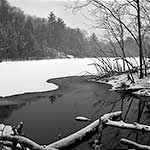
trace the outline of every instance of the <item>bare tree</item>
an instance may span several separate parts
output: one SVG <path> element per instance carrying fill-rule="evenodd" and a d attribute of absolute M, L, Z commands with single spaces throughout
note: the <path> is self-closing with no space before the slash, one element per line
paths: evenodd
<path fill-rule="evenodd" d="M 85 4 L 80 3 L 80 6 L 77 8 L 88 7 L 89 12 L 94 16 L 96 21 L 96 25 L 95 27 L 102 29 L 103 29 L 112 36 L 113 40 L 117 42 L 122 51 L 122 57 L 125 58 L 124 41 L 126 37 L 127 36 L 131 36 L 135 41 L 139 49 L 140 70 L 140 76 L 138 77 L 143 78 L 144 76 L 143 69 L 143 65 L 145 65 L 143 49 L 144 45 L 143 41 L 145 38 L 146 33 L 149 29 L 149 24 L 148 26 L 150 19 L 149 14 L 150 10 L 148 6 L 150 5 L 150 1 L 146 0 L 127 0 L 123 1 L 117 0 L 110 1 L 96 0 L 87 0 Z M 145 74 L 146 76 L 146 72 L 145 70 Z"/>

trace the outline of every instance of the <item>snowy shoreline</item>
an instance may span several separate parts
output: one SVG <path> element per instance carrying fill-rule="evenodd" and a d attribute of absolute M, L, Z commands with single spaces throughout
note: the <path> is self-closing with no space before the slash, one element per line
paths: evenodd
<path fill-rule="evenodd" d="M 140 80 L 137 73 L 133 73 L 134 82 L 133 82 L 129 79 L 128 78 L 128 73 L 124 73 L 120 75 L 114 75 L 110 77 L 101 79 L 95 82 L 97 82 L 104 83 L 112 86 L 112 88 L 110 90 L 118 92 L 130 92 L 130 93 L 135 95 L 136 96 L 146 97 L 150 97 L 150 79 L 148 74 L 148 76 L 141 79 Z"/>

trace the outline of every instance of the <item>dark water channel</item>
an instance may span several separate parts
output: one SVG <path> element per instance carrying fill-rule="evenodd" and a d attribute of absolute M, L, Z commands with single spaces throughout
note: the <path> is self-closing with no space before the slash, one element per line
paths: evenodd
<path fill-rule="evenodd" d="M 150 101 L 147 99 L 140 98 L 142 99 L 135 98 L 128 95 L 120 94 L 113 92 L 109 91 L 110 86 L 104 84 L 98 83 L 90 83 L 93 84 L 93 89 L 89 96 L 83 98 L 83 100 L 77 97 L 70 99 L 65 98 L 64 95 L 50 96 L 51 92 L 47 92 L 35 94 L 27 94 L 19 96 L 15 96 L 4 102 L 1 99 L 0 108 L 0 121 L 6 124 L 17 125 L 20 121 L 24 121 L 24 132 L 26 136 L 41 144 L 48 144 L 59 139 L 58 135 L 61 134 L 61 138 L 74 132 L 87 125 L 87 123 L 77 122 L 73 119 L 77 116 L 80 115 L 86 116 L 95 120 L 100 116 L 106 113 L 111 112 L 118 110 L 122 110 L 123 112 L 122 119 L 127 122 L 137 122 L 149 125 L 150 123 Z M 122 130 L 115 128 L 109 127 L 104 129 L 101 141 L 103 145 L 102 149 L 127 149 L 127 147 L 122 146 L 119 142 L 120 138 L 124 137 L 143 144 L 150 144 L 150 135 L 146 133 L 137 132 L 128 130 Z M 74 149 L 81 150 L 90 150 L 90 143 L 92 139 Z"/>

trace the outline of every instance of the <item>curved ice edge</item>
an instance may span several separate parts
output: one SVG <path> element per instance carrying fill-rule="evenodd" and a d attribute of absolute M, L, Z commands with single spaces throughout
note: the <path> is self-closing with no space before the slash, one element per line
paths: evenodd
<path fill-rule="evenodd" d="M 33 90 L 29 91 L 19 92 L 14 93 L 16 92 L 10 94 L 2 95 L 0 95 L 0 98 L 4 98 L 14 96 L 24 95 L 27 94 L 38 93 L 47 92 L 51 91 L 56 90 L 60 87 L 59 86 L 53 83 L 49 83 L 50 85 L 54 85 L 55 87 L 50 88 L 52 89 L 39 90 L 35 91 L 37 90 L 31 91 Z"/>

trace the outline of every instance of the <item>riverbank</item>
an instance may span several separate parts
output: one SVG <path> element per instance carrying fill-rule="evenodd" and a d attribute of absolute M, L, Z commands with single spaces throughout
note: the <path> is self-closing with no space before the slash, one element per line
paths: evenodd
<path fill-rule="evenodd" d="M 52 90 L 53 91 L 37 92 L 31 92 L 22 94 L 14 95 L 10 96 L 0 97 L 0 100 L 12 100 L 13 102 L 18 101 L 32 101 L 33 99 L 37 99 L 37 100 L 41 98 L 55 99 L 60 98 L 67 97 L 68 99 L 76 97 L 80 99 L 83 99 L 88 97 L 96 99 L 99 98 L 101 92 L 100 91 L 100 84 L 102 84 L 103 83 L 93 82 L 91 79 L 95 76 L 72 76 L 68 77 L 56 78 L 47 80 L 48 83 L 52 83 L 58 86 L 58 89 Z M 106 85 L 104 89 L 108 88 L 107 87 L 107 85 Z"/>
<path fill-rule="evenodd" d="M 46 80 L 54 78 L 70 76 L 78 75 L 82 75 L 86 73 L 85 71 L 93 73 L 95 72 L 95 68 L 92 66 L 87 66 L 93 61 L 90 59 L 85 59 L 87 58 L 83 59 L 54 59 L 50 60 L 32 61 L 26 61 L 20 62 L 22 61 L 14 62 L 6 62 L 0 63 L 0 68 L 1 72 L 0 77 L 0 96 L 8 96 L 16 94 L 21 94 L 29 92 L 50 91 L 58 87 L 53 85 L 54 84 L 49 84 L 45 82 Z"/>
<path fill-rule="evenodd" d="M 85 116 L 93 120 L 106 113 L 119 110 L 123 111 L 122 117 L 126 120 L 130 122 L 137 121 L 137 116 L 139 117 L 144 124 L 147 124 L 147 120 L 149 121 L 144 113 L 147 109 L 147 106 L 142 105 L 142 109 L 138 109 L 141 107 L 140 100 L 136 99 L 134 100 L 131 98 L 123 96 L 113 91 L 109 91 L 111 88 L 111 86 L 104 83 L 93 82 L 93 76 L 72 76 L 68 77 L 58 78 L 47 80 L 48 83 L 54 83 L 60 87 L 56 90 L 44 92 L 28 93 L 6 97 L 1 98 L 0 108 L 0 122 L 7 124 L 9 123 L 13 125 L 18 124 L 18 122 L 23 120 L 25 124 L 24 129 L 24 133 L 29 137 L 35 141 L 41 144 L 48 144 L 58 140 L 58 134 L 61 133 L 62 138 L 69 135 L 86 126 L 89 123 L 81 123 L 75 121 L 75 117 L 80 115 Z M 102 141 L 107 150 L 113 146 L 114 148 L 113 141 L 119 130 L 119 138 L 114 142 L 118 143 L 121 137 L 126 137 L 130 132 L 109 128 L 104 131 Z M 89 149 L 89 145 L 87 142 L 81 145 L 79 149 Z M 139 113 L 140 110 L 144 111 L 142 117 L 137 115 L 142 113 L 143 112 Z M 48 130 L 50 134 L 47 134 Z"/>
<path fill-rule="evenodd" d="M 140 98 L 141 97 L 149 98 L 150 96 L 150 73 L 148 73 L 146 77 L 140 79 L 138 73 L 134 73 L 130 74 L 128 73 L 124 73 L 122 74 L 114 75 L 110 77 L 103 78 L 99 80 L 95 81 L 97 82 L 104 83 L 112 86 L 113 87 L 109 90 L 119 92 L 123 92 L 127 94 L 132 94 L 132 95 Z"/>
<path fill-rule="evenodd" d="M 107 93 L 110 86 L 103 84 L 89 81 L 93 76 L 70 76 L 72 77 L 67 77 L 51 79 L 46 82 L 51 83 L 58 84 L 59 88 L 58 89 L 51 91 L 44 92 L 28 93 L 0 98 L 0 106 L 1 110 L 0 121 L 1 123 L 10 124 L 14 125 L 21 121 L 25 122 L 24 133 L 32 139 L 42 144 L 47 144 L 53 142 L 58 138 L 59 131 L 60 129 L 62 137 L 67 136 L 85 126 L 88 123 L 80 123 L 75 121 L 75 117 L 79 115 L 86 116 L 93 119 L 97 119 L 101 115 L 108 111 L 108 109 L 104 110 L 99 108 L 100 106 L 104 107 L 104 103 L 109 101 L 110 96 L 112 101 L 117 99 L 117 95 L 112 92 Z M 47 130 L 49 130 L 51 134 L 47 135 Z M 85 148 L 88 149 L 88 144 Z M 47 125 L 44 123 L 47 122 Z"/>

